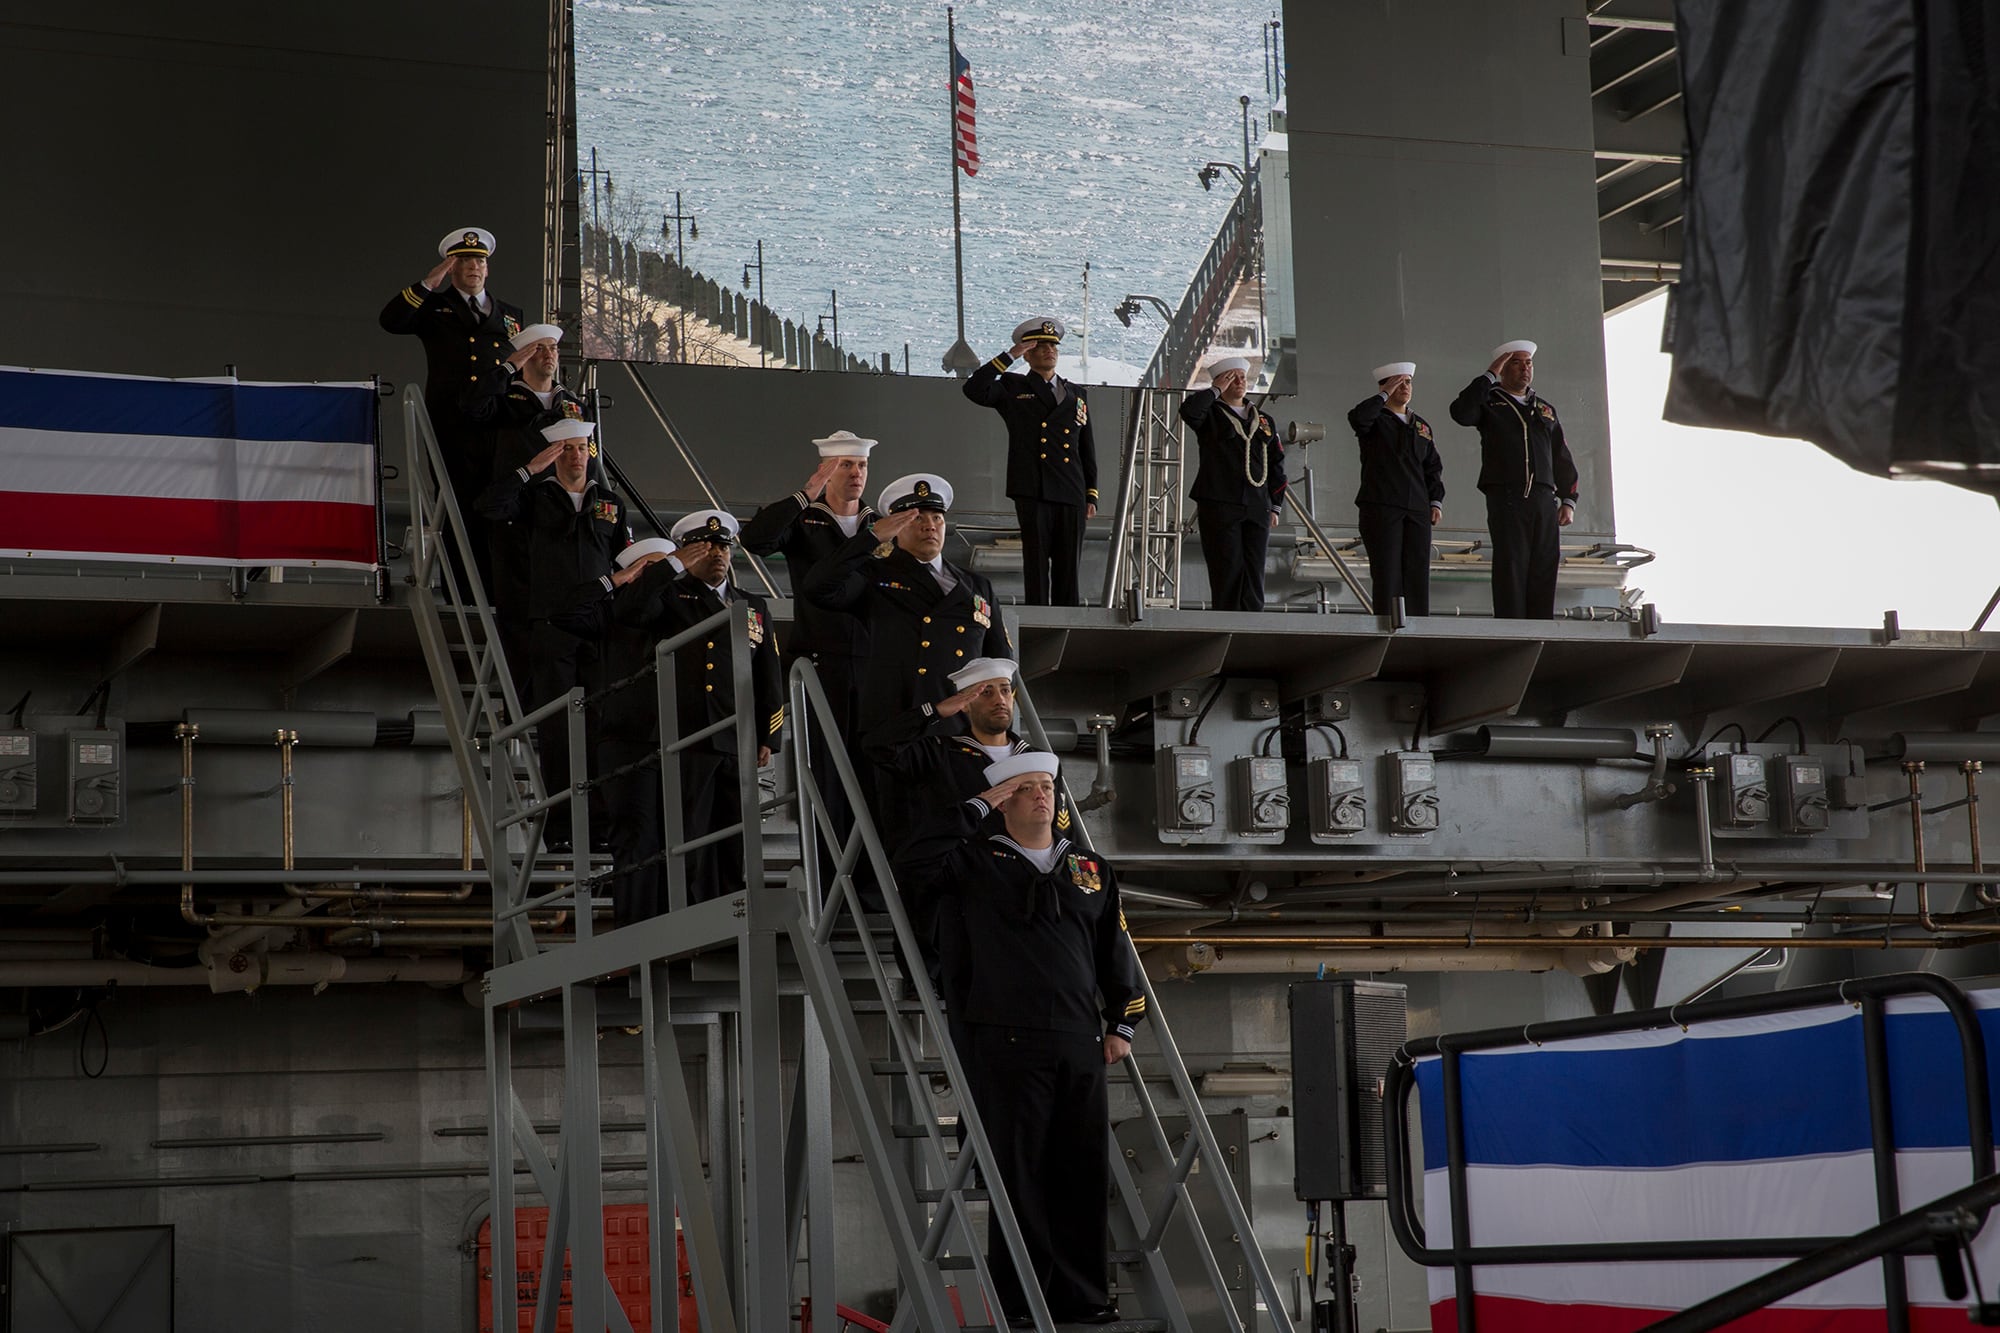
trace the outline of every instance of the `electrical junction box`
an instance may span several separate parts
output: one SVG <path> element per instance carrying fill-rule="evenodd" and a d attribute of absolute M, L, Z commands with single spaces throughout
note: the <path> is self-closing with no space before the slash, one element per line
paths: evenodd
<path fill-rule="evenodd" d="M 1366 829 L 1368 813 L 1360 759 L 1317 757 L 1308 762 L 1309 826 L 1312 841 L 1322 844 L 1349 840 Z"/>
<path fill-rule="evenodd" d="M 0 731 L 0 817 L 34 815 L 37 806 L 38 778 L 36 770 L 37 735 L 30 731 Z"/>
<path fill-rule="evenodd" d="M 1758 827 L 1767 824 L 1771 815 L 1771 800 L 1764 757 L 1751 753 L 1730 752 L 1715 763 L 1715 822 L 1719 827 L 1739 829 Z M 1822 765 L 1821 778 L 1823 812 L 1824 769 Z"/>
<path fill-rule="evenodd" d="M 1285 761 L 1279 756 L 1242 756 L 1230 761 L 1230 782 L 1232 797 L 1233 830 L 1240 839 L 1271 842 L 1282 841 L 1290 822 L 1289 799 Z"/>
<path fill-rule="evenodd" d="M 1788 835 L 1810 835 L 1826 833 L 1830 825 L 1827 766 L 1821 759 L 1808 755 L 1783 755 L 1773 762 L 1770 769 L 1772 789 L 1770 795 L 1780 830 Z"/>
<path fill-rule="evenodd" d="M 119 822 L 123 817 L 122 768 L 124 745 L 120 732 L 108 731 L 71 731 L 65 736 L 67 768 L 68 816 L 70 822 L 80 824 L 107 824 Z"/>
<path fill-rule="evenodd" d="M 1441 821 L 1435 760 L 1428 752 L 1406 751 L 1385 755 L 1387 817 L 1388 829 L 1393 835 L 1422 836 L 1437 830 Z"/>
<path fill-rule="evenodd" d="M 1157 807 L 1156 816 L 1157 826 L 1162 835 L 1206 833 L 1217 823 L 1217 799 L 1211 751 L 1206 747 L 1171 745 L 1161 747 L 1156 755 Z"/>

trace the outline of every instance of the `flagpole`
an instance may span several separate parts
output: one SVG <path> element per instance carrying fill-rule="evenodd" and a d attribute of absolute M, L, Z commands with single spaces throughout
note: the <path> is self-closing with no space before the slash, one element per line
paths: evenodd
<path fill-rule="evenodd" d="M 957 340 L 943 358 L 942 368 L 960 377 L 966 376 L 981 363 L 966 341 L 963 278 L 962 226 L 959 173 L 958 82 L 954 6 L 947 5 L 948 40 L 947 46 L 948 166 L 952 181 L 952 194 Z"/>

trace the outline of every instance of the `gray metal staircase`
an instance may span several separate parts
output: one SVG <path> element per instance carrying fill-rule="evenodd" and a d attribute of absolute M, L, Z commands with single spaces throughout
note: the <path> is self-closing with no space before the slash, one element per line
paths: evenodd
<path fill-rule="evenodd" d="M 811 759 L 831 731 L 827 701 L 810 663 L 796 664 L 790 682 L 790 786 L 767 793 L 758 786 L 748 604 L 740 603 L 658 646 L 644 687 L 657 691 L 669 911 L 655 918 L 601 933 L 593 921 L 612 872 L 591 865 L 584 717 L 598 701 L 579 690 L 523 716 L 477 575 L 458 582 L 445 564 L 449 549 L 469 572 L 475 565 L 419 395 L 404 394 L 414 525 L 411 604 L 494 894 L 494 967 L 484 978 L 493 1218 L 514 1217 L 517 1169 L 526 1169 L 550 1211 L 549 1241 L 533 1299 L 533 1328 L 556 1329 L 566 1249 L 574 1329 L 679 1328 L 674 1281 L 655 1280 L 646 1319 L 628 1319 L 606 1274 L 599 1030 L 610 1023 L 640 1039 L 646 1134 L 643 1173 L 654 1275 L 675 1271 L 674 1218 L 686 1245 L 690 1294 L 705 1333 L 790 1328 L 805 1296 L 814 1312 L 838 1312 L 832 1095 L 839 1090 L 900 1275 L 896 1333 L 1004 1327 L 986 1259 L 986 1233 L 996 1230 L 1022 1273 L 1033 1271 L 1002 1181 L 980 1167 L 992 1157 L 939 1001 L 922 969 L 898 964 L 921 955 L 846 750 L 828 750 L 854 824 L 837 830 Z M 1112 1241 L 1130 1318 L 1105 1328 L 1126 1333 L 1293 1332 L 1207 1119 L 1197 1113 L 1179 1150 L 1171 1150 L 1136 1057 L 1123 1064 L 1168 1177 L 1143 1196 L 1114 1140 Z M 514 1040 L 522 1009 L 559 1006 L 563 1053 L 559 1147 L 550 1155 L 514 1083 Z M 691 838 L 681 819 L 679 752 L 716 734 L 734 734 L 743 821 Z M 732 717 L 682 736 L 674 702 L 677 649 L 720 632 L 733 637 Z M 1189 1198 L 1190 1182 L 1198 1174 L 1218 1190 L 1267 1316 L 1239 1318 Z M 738 893 L 690 905 L 683 858 L 694 846 L 740 838 L 746 875 Z M 540 720 L 564 716 L 575 782 L 568 791 L 544 792 L 527 743 Z M 1194 1322 L 1161 1247 L 1175 1226 L 1196 1245 L 1204 1272 L 1185 1276 L 1208 1289 L 1223 1322 Z M 674 1028 L 699 1022 L 711 1032 L 705 1136 L 699 1130 Z M 513 1226 L 492 1227 L 492 1298 L 497 1324 L 520 1307 Z M 1182 1107 L 1199 1108 L 1199 1097 L 1147 982 L 1150 1039 Z M 569 819 L 573 851 L 552 867 L 536 850 L 549 819 Z M 855 873 L 865 863 L 883 890 L 884 911 L 865 912 Z M 566 941 L 536 934 L 558 912 L 574 925 Z M 1040 1333 L 1059 1329 L 1031 1286 L 1031 1312 Z M 1025 692 L 1018 696 L 1029 735 L 1048 744 Z M 787 1008 L 799 1019 L 799 1045 L 788 1046 Z"/>

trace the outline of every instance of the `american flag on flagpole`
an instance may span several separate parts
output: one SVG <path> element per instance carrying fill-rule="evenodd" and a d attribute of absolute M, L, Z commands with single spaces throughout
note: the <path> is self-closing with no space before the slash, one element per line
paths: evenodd
<path fill-rule="evenodd" d="M 954 43 L 952 49 L 956 107 L 954 125 L 954 138 L 957 167 L 970 176 L 977 176 L 979 163 L 974 122 L 975 98 L 969 61 Z"/>

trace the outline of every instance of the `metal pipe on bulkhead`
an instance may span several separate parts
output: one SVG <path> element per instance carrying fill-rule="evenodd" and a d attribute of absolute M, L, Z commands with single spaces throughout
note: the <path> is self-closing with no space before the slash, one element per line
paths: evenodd
<path fill-rule="evenodd" d="M 1971 869 L 1976 873 L 1984 871 L 1978 806 L 1977 777 L 1984 770 L 1980 760 L 1965 760 L 1961 766 L 1964 779 Z M 1978 901 L 1988 905 L 2000 905 L 2000 893 L 1996 893 L 1990 884 L 1977 883 L 1972 886 Z"/>
<path fill-rule="evenodd" d="M 280 770 L 282 868 L 287 871 L 293 870 L 295 865 L 294 787 L 293 749 L 298 739 L 298 731 L 280 729 L 274 733 L 274 742 L 280 751 Z"/>
<path fill-rule="evenodd" d="M 42 960 L 0 962 L 0 988 L 211 985 L 212 967 L 163 967 L 126 960 Z M 400 959 L 348 958 L 324 955 L 294 955 L 295 960 L 330 956 L 339 968 L 309 962 L 290 965 L 270 977 L 269 984 L 377 983 L 399 981 L 452 984 L 464 981 L 470 974 L 462 959 L 437 957 Z"/>
<path fill-rule="evenodd" d="M 199 734 L 198 726 L 187 723 L 176 724 L 174 734 L 181 747 L 181 869 L 185 875 L 193 872 L 193 798 L 194 794 L 193 745 Z M 181 888 L 181 913 L 188 924 L 201 925 L 193 910 L 193 881 L 183 881 Z"/>

